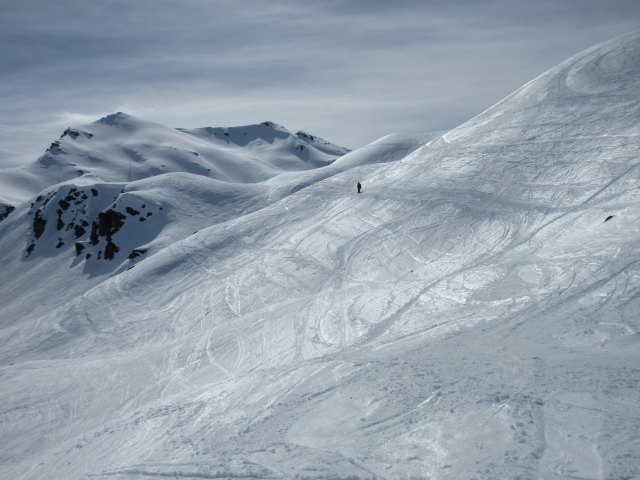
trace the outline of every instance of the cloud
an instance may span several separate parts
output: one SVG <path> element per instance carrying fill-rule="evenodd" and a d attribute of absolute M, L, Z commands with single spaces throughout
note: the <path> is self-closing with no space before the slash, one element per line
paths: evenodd
<path fill-rule="evenodd" d="M 153 109 L 147 108 L 140 108 L 129 104 L 125 104 L 113 110 L 100 112 L 101 113 L 85 113 L 65 111 L 55 114 L 51 120 L 49 125 L 56 128 L 67 127 L 73 125 L 79 125 L 91 123 L 101 118 L 118 111 L 128 112 L 128 114 L 141 117 L 145 115 L 153 112 Z"/>
<path fill-rule="evenodd" d="M 432 2 L 413 0 L 382 2 L 366 0 L 324 0 L 320 2 L 232 0 L 152 0 L 87 2 L 83 0 L 4 0 L 0 26 L 0 112 L 4 122 L 23 131 L 0 128 L 0 143 L 14 145 L 11 155 L 0 153 L 0 168 L 40 153 L 49 143 L 22 138 L 26 129 L 32 138 L 57 138 L 59 125 L 80 123 L 120 109 L 173 127 L 222 126 L 272 120 L 294 129 L 300 128 L 354 148 L 394 131 L 423 131 L 449 129 L 482 111 L 540 73 L 586 47 L 636 28 L 640 13 L 640 2 L 623 0 L 577 0 L 526 2 L 507 0 Z"/>

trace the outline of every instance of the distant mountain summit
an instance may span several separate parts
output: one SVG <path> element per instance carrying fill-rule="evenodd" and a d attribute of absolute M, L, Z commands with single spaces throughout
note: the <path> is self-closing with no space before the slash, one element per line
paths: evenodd
<path fill-rule="evenodd" d="M 272 122 L 228 128 L 173 129 L 119 112 L 100 119 L 90 124 L 65 130 L 59 139 L 53 142 L 46 152 L 31 165 L 0 171 L 0 206 L 14 206 L 54 184 L 77 179 L 81 182 L 129 182 L 168 173 L 184 172 L 232 183 L 257 183 L 286 172 L 307 170 L 330 164 L 349 150 L 304 132 L 290 133 L 287 129 Z"/>
<path fill-rule="evenodd" d="M 322 166 L 330 163 L 326 157 L 336 158 L 349 152 L 349 149 L 336 145 L 321 138 L 302 131 L 292 134 L 284 127 L 269 121 L 265 121 L 259 124 L 226 128 L 213 128 L 209 127 L 196 129 L 177 129 L 183 132 L 211 142 L 219 142 L 225 145 L 234 145 L 245 148 L 257 154 L 266 154 L 269 149 L 264 145 L 272 145 L 282 143 L 288 146 L 298 158 L 315 166 Z"/>

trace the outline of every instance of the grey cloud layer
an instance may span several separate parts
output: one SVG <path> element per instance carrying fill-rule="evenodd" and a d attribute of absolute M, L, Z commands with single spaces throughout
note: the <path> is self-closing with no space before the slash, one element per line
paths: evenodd
<path fill-rule="evenodd" d="M 215 1 L 207 0 L 65 1 L 3 0 L 0 21 L 0 102 L 2 111 L 0 167 L 36 157 L 73 114 L 98 115 L 125 108 L 166 125 L 187 127 L 252 123 L 269 119 L 293 128 L 301 128 L 354 148 L 390 132 L 440 130 L 452 127 L 478 113 L 546 69 L 590 45 L 640 27 L 640 2 L 580 0 L 526 2 L 512 1 L 457 2 L 328 0 L 315 2 L 273 0 Z"/>

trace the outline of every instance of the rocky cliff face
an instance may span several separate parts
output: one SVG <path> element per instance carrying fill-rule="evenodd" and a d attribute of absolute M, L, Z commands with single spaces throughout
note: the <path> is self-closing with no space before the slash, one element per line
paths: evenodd
<path fill-rule="evenodd" d="M 160 204 L 143 199 L 131 193 L 125 193 L 123 185 L 96 184 L 88 187 L 80 187 L 72 185 L 63 185 L 40 195 L 31 203 L 27 214 L 31 219 L 31 233 L 25 249 L 25 257 L 32 258 L 41 255 L 51 255 L 71 251 L 86 261 L 98 261 L 117 260 L 119 264 L 126 258 L 135 259 L 147 251 L 140 247 L 145 241 L 149 241 L 158 231 L 164 207 Z"/>

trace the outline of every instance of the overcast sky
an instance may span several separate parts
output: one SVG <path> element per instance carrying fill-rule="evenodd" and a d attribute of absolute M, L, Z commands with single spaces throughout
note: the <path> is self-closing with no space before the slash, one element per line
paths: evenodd
<path fill-rule="evenodd" d="M 354 149 L 392 132 L 416 133 L 450 129 L 476 115 L 539 74 L 584 49 L 609 38 L 640 29 L 640 1 L 636 0 L 384 0 L 0 0 L 0 169 L 34 160 L 68 126 L 86 123 L 119 110 L 172 127 L 235 126 L 271 120 L 293 131 L 301 129 Z"/>

